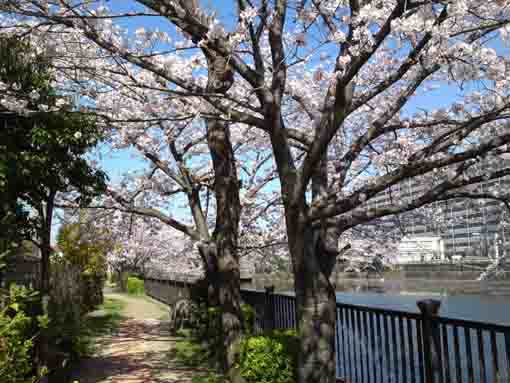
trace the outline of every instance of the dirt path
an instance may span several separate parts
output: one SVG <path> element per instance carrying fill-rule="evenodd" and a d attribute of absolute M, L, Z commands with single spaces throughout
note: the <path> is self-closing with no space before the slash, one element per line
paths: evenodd
<path fill-rule="evenodd" d="M 73 378 L 81 383 L 148 383 L 153 382 L 178 383 L 188 383 L 199 371 L 182 366 L 172 358 L 177 338 L 170 336 L 168 332 L 168 322 L 160 319 L 167 313 L 166 307 L 159 303 L 145 298 L 132 298 L 121 294 L 107 293 L 105 297 L 123 301 L 126 305 L 122 314 L 129 319 L 122 321 L 119 329 L 112 334 L 97 339 L 97 354 L 92 358 L 84 360 Z"/>
<path fill-rule="evenodd" d="M 130 319 L 140 320 L 149 319 L 161 319 L 165 316 L 168 316 L 169 311 L 168 307 L 159 302 L 148 297 L 130 297 L 128 295 L 110 292 L 105 294 L 105 298 L 108 298 L 118 300 L 125 304 L 122 315 Z"/>

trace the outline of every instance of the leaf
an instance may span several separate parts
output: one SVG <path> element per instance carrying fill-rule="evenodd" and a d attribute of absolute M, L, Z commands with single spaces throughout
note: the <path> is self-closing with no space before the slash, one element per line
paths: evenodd
<path fill-rule="evenodd" d="M 10 308 L 17 312 L 20 310 L 20 304 L 18 303 L 13 303 L 9 305 Z"/>

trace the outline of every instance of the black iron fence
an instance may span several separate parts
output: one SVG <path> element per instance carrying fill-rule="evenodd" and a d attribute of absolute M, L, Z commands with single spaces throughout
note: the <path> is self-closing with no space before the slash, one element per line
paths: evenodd
<path fill-rule="evenodd" d="M 510 383 L 510 326 L 443 317 L 438 315 L 440 301 L 429 300 L 418 302 L 420 312 L 411 312 L 348 304 L 337 302 L 336 361 L 338 379 L 345 382 L 368 383 L 375 382 L 392 383 Z M 267 288 L 266 291 L 241 289 L 243 301 L 254 307 L 256 314 L 255 332 L 260 333 L 270 329 L 297 328 L 296 302 L 293 294 L 275 294 L 273 288 Z M 175 281 L 151 279 L 145 281 L 147 293 L 155 298 L 170 305 L 181 299 L 187 299 L 192 281 Z"/>
<path fill-rule="evenodd" d="M 162 279 L 146 278 L 144 280 L 144 288 L 147 295 L 167 305 L 171 306 L 180 300 L 190 299 L 191 295 L 191 289 L 197 278 Z"/>
<path fill-rule="evenodd" d="M 336 334 L 337 376 L 344 382 L 363 382 L 405 383 L 409 382 L 432 383 L 510 383 L 510 326 L 442 317 L 438 315 L 440 305 L 439 301 L 429 300 L 418 302 L 420 313 L 361 306 L 337 302 L 337 330 Z M 295 296 L 286 294 L 275 294 L 272 288 L 265 291 L 242 290 L 243 300 L 254 307 L 257 314 L 256 331 L 261 332 L 270 329 L 297 328 Z"/>

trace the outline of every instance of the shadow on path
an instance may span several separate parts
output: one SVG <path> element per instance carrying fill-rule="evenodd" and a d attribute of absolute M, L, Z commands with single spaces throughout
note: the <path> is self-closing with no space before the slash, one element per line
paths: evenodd
<path fill-rule="evenodd" d="M 82 360 L 79 369 L 72 374 L 71 381 L 76 380 L 82 383 L 148 383 L 153 382 L 178 383 L 186 383 L 191 382 L 193 377 L 208 372 L 203 369 L 185 366 L 174 358 L 176 345 L 182 338 L 173 337 L 168 333 L 169 325 L 167 321 L 146 318 L 147 312 L 142 310 L 142 319 L 133 317 L 132 313 L 138 310 L 129 305 L 137 305 L 137 300 L 133 300 L 128 297 L 123 297 L 128 305 L 126 311 L 132 319 L 123 320 L 117 329 L 108 334 L 95 339 L 97 352 L 94 357 Z M 144 302 L 142 306 L 147 306 L 147 301 L 139 300 Z M 156 309 L 152 308 L 153 313 L 157 313 Z M 114 299 L 120 298 L 115 294 Z"/>

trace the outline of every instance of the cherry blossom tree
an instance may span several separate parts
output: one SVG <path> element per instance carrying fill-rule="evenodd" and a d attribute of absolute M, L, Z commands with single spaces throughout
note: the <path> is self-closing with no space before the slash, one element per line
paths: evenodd
<path fill-rule="evenodd" d="M 333 382 L 335 378 L 335 341 L 336 305 L 331 276 L 335 261 L 348 248 L 338 244 L 355 230 L 375 220 L 421 208 L 433 202 L 458 198 L 495 198 L 506 202 L 508 196 L 489 189 L 481 195 L 467 186 L 509 175 L 507 166 L 481 167 L 481 159 L 497 162 L 510 151 L 509 111 L 507 70 L 509 59 L 503 46 L 508 38 L 510 11 L 507 1 L 452 0 L 448 1 L 377 0 L 367 1 L 319 0 L 231 1 L 232 9 L 238 9 L 236 18 L 225 23 L 194 0 L 138 0 L 138 7 L 128 12 L 112 11 L 91 1 L 17 1 L 2 6 L 14 19 L 4 21 L 35 35 L 67 30 L 74 44 L 60 44 L 62 84 L 69 83 L 64 75 L 78 70 L 83 77 L 78 83 L 97 104 L 97 111 L 122 114 L 113 119 L 120 123 L 138 122 L 143 132 L 162 119 L 176 125 L 187 116 L 200 117 L 207 129 L 207 141 L 213 162 L 216 217 L 214 248 L 229 266 L 219 278 L 235 279 L 237 259 L 233 244 L 237 241 L 241 201 L 232 138 L 237 131 L 243 136 L 253 133 L 252 149 L 270 153 L 279 181 L 289 250 L 293 266 L 301 340 L 298 382 Z M 374 197 L 411 178 L 425 186 L 410 198 L 400 198 L 383 207 L 370 204 Z M 143 15 L 167 22 L 180 37 L 176 41 L 160 31 L 139 30 L 136 34 L 119 21 Z M 188 170 L 180 170 L 184 163 L 177 155 L 176 164 L 188 199 L 196 214 L 198 189 L 191 186 Z M 191 236 L 205 228 L 205 220 L 194 214 L 196 230 L 171 218 L 168 223 Z M 101 100 L 100 94 L 114 90 L 144 105 L 143 110 L 121 98 L 110 97 L 110 107 Z M 223 307 L 228 312 L 236 311 L 237 285 L 229 288 L 234 299 Z M 163 117 L 139 117 L 140 110 L 150 114 L 159 107 L 167 114 Z M 155 87 L 162 96 L 150 102 L 145 93 Z M 224 323 L 236 332 L 237 325 L 226 314 Z M 20 25 L 20 15 L 31 18 L 29 24 Z M 183 122 L 194 134 L 198 131 Z M 205 236 L 195 235 L 204 244 Z M 76 64 L 76 57 L 87 58 Z"/>
<path fill-rule="evenodd" d="M 21 24 L 17 18 L 5 21 L 6 25 L 12 25 L 11 33 L 26 33 L 27 28 L 32 28 L 32 37 L 54 60 L 53 68 L 58 75 L 61 90 L 77 97 L 87 106 L 86 112 L 98 115 L 112 128 L 111 143 L 115 148 L 132 147 L 150 163 L 149 173 L 135 177 L 129 177 L 118 187 L 111 187 L 108 192 L 109 200 L 101 207 L 156 218 L 170 227 L 185 234 L 195 242 L 204 263 L 205 274 L 210 282 L 211 303 L 218 302 L 221 307 L 226 351 L 225 369 L 229 370 L 237 354 L 241 324 L 238 241 L 241 209 L 240 182 L 237 172 L 235 156 L 243 156 L 242 178 L 246 180 L 245 194 L 247 203 L 253 205 L 248 211 L 256 216 L 245 220 L 252 227 L 257 219 L 254 206 L 250 201 L 275 178 L 272 167 L 263 166 L 271 157 L 256 154 L 259 137 L 225 119 L 213 118 L 199 97 L 181 97 L 181 92 L 173 90 L 167 80 L 149 68 L 120 59 L 116 52 L 109 52 L 108 43 L 119 44 L 148 57 L 157 57 L 176 76 L 186 83 L 195 75 L 203 93 L 233 99 L 225 94 L 232 86 L 231 69 L 224 57 L 203 47 L 199 48 L 203 55 L 180 56 L 178 52 L 192 49 L 186 42 L 177 42 L 173 54 L 158 54 L 154 45 L 169 42 L 168 34 L 137 29 L 135 41 L 129 42 L 124 32 L 112 24 L 105 8 L 97 7 L 85 21 L 99 30 L 111 29 L 118 37 L 102 35 L 100 39 L 106 44 L 99 55 L 97 43 L 65 20 L 68 15 L 58 21 L 50 28 L 39 28 L 37 18 L 27 25 Z M 168 213 L 169 199 L 185 205 L 192 220 L 184 220 Z M 35 4 L 35 9 L 52 14 L 53 4 Z M 138 252 L 122 251 L 125 258 Z M 28 10 L 21 3 L 9 5 L 22 6 L 21 14 Z M 52 43 L 47 43 L 49 33 L 53 38 Z M 216 218 L 212 223 L 210 217 L 216 213 Z"/>
<path fill-rule="evenodd" d="M 113 245 L 111 250 L 107 255 L 107 261 L 111 270 L 117 274 L 122 282 L 122 275 L 128 272 L 137 274 L 143 277 L 158 275 L 170 271 L 176 273 L 200 273 L 202 269 L 198 252 L 194 251 L 190 240 L 183 234 L 170 228 L 158 220 L 134 214 L 127 214 L 116 211 L 104 218 L 101 224 L 109 233 Z"/>

